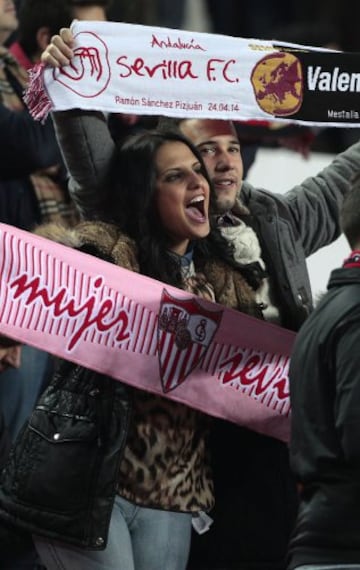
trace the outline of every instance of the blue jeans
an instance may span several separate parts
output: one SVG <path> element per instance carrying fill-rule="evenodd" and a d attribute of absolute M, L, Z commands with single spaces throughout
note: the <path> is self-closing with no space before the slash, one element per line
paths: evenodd
<path fill-rule="evenodd" d="M 0 374 L 0 407 L 3 412 L 6 425 L 12 439 L 15 439 L 20 429 L 31 414 L 40 395 L 46 386 L 53 369 L 53 358 L 47 353 L 27 345 L 22 346 L 21 362 L 20 369 L 9 368 Z"/>
<path fill-rule="evenodd" d="M 19 431 L 32 412 L 39 397 L 46 385 L 53 369 L 53 358 L 48 353 L 23 344 L 20 369 L 9 368 L 0 374 L 0 407 L 11 439 L 14 441 Z M 25 548 L 20 555 L 15 547 L 13 553 L 5 563 L 2 559 L 2 553 L 0 553 L 0 568 L 6 570 L 38 570 L 38 555 L 30 540 L 26 551 Z"/>
<path fill-rule="evenodd" d="M 102 551 L 95 551 L 71 546 L 58 542 L 46 540 L 37 536 L 33 538 L 41 559 L 48 570 L 182 570 L 186 569 L 189 552 L 191 536 L 191 514 L 145 508 L 137 506 L 120 497 L 116 497 L 112 514 L 107 545 L 106 549 Z"/>

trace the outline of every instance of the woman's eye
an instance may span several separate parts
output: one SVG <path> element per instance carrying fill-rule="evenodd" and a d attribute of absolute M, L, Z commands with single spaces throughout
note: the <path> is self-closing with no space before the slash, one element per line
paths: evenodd
<path fill-rule="evenodd" d="M 181 174 L 179 173 L 174 173 L 167 175 L 167 177 L 165 179 L 166 182 L 173 182 L 177 180 L 181 177 Z"/>

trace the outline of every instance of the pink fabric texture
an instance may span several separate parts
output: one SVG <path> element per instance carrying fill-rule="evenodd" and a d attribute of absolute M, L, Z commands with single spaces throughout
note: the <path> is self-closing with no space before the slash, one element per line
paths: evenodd
<path fill-rule="evenodd" d="M 289 358 L 295 333 L 188 294 L 183 291 L 10 226 L 0 224 L 0 333 L 100 372 L 128 384 L 186 404 L 213 416 L 222 418 L 284 441 L 289 439 L 290 407 L 288 380 Z"/>

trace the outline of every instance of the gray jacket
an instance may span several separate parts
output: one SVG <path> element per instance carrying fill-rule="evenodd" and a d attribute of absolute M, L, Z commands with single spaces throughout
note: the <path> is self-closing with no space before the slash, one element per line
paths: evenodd
<path fill-rule="evenodd" d="M 358 172 L 360 165 L 360 143 L 356 143 L 335 158 L 332 163 L 315 177 L 310 177 L 283 195 L 257 189 L 245 181 L 241 190 L 241 198 L 233 211 L 254 228 L 261 244 L 263 258 L 276 294 L 276 301 L 280 308 L 281 324 L 296 331 L 313 308 L 310 282 L 305 259 L 322 247 L 334 241 L 340 234 L 339 211 L 345 194 L 349 191 L 353 175 Z M 106 187 L 109 169 L 115 146 L 111 138 L 105 117 L 100 113 L 73 111 L 54 113 L 54 119 L 57 133 L 71 177 L 69 186 L 72 197 L 83 217 L 89 219 L 100 217 L 102 192 Z"/>

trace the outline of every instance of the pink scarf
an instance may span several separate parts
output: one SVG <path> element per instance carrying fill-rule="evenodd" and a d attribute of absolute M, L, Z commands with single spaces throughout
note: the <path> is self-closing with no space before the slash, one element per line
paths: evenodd
<path fill-rule="evenodd" d="M 197 297 L 188 293 L 45 239 L 0 223 L 0 333 L 107 375 L 128 384 L 186 404 L 215 417 L 223 418 L 284 441 L 288 441 L 290 404 L 288 381 L 289 356 L 295 335 L 289 331 Z"/>

